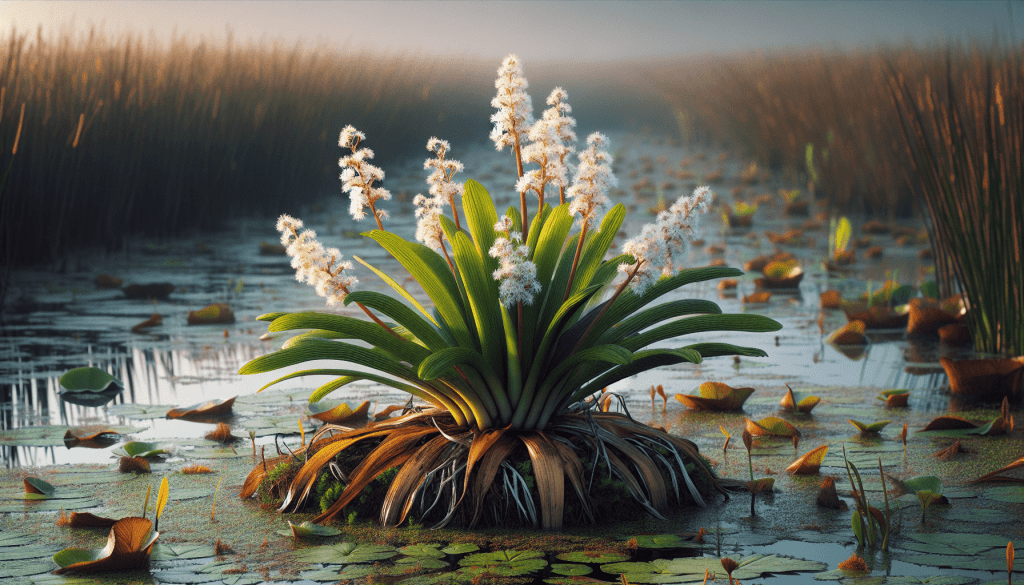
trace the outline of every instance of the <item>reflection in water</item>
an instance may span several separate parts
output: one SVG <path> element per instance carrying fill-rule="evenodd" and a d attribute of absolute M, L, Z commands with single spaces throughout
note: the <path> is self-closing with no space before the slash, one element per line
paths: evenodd
<path fill-rule="evenodd" d="M 235 374 L 241 365 L 264 352 L 264 347 L 253 344 L 238 343 L 171 349 L 117 345 L 86 345 L 84 352 L 89 364 L 109 372 L 124 383 L 124 389 L 109 393 L 88 393 L 76 395 L 61 395 L 58 379 L 63 372 L 48 366 L 65 362 L 58 357 L 67 358 L 67 368 L 78 367 L 81 354 L 69 356 L 58 351 L 50 355 L 44 353 L 45 349 L 55 347 L 44 344 L 33 344 L 30 349 L 24 346 L 18 349 L 31 351 L 32 359 L 20 361 L 18 370 L 7 372 L 0 387 L 0 434 L 7 435 L 14 430 L 45 425 L 58 425 L 74 427 L 95 427 L 125 425 L 128 420 L 109 412 L 108 406 L 124 404 L 172 406 L 252 393 L 255 389 L 251 383 Z M 82 462 L 82 457 L 68 455 L 66 446 L 52 447 L 7 446 L 0 440 L 0 459 L 5 467 L 50 465 L 67 461 Z"/>

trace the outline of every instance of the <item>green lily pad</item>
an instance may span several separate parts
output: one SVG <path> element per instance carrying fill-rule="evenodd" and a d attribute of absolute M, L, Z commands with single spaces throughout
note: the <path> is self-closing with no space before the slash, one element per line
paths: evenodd
<path fill-rule="evenodd" d="M 48 498 L 54 494 L 56 488 L 51 484 L 43 480 L 36 477 L 26 477 L 23 481 L 26 490 L 25 495 L 28 496 L 43 496 L 44 498 Z M 26 497 L 26 499 L 41 499 L 39 498 L 30 498 Z"/>
<path fill-rule="evenodd" d="M 119 404 L 106 407 L 109 415 L 133 419 L 146 419 L 165 418 L 166 412 L 175 407 L 172 405 L 156 405 L 134 404 Z"/>
<path fill-rule="evenodd" d="M 46 559 L 52 556 L 58 549 L 55 548 L 32 544 L 33 545 L 21 546 L 0 547 L 0 562 L 6 562 L 18 560 L 33 559 Z"/>
<path fill-rule="evenodd" d="M 340 581 L 338 567 L 331 566 L 333 567 L 300 573 L 300 577 L 305 580 L 335 583 Z"/>
<path fill-rule="evenodd" d="M 197 559 L 215 557 L 215 552 L 213 546 L 209 545 L 189 544 L 173 544 L 157 543 L 154 547 L 150 556 L 151 560 L 158 561 Z"/>
<path fill-rule="evenodd" d="M 25 532 L 13 531 L 15 530 L 0 532 L 0 547 L 19 546 L 23 546 L 29 543 L 34 539 L 34 535 Z"/>
<path fill-rule="evenodd" d="M 53 569 L 53 564 L 51 559 L 48 558 L 44 560 L 34 559 L 30 559 L 11 561 L 6 561 L 0 560 L 0 573 L 6 577 L 10 578 L 19 577 L 24 577 L 46 573 Z"/>
<path fill-rule="evenodd" d="M 543 582 L 547 585 L 610 585 L 608 582 L 599 580 L 588 576 L 556 576 L 544 579 Z"/>
<path fill-rule="evenodd" d="M 112 451 L 113 455 L 133 457 L 141 457 L 146 458 L 169 454 L 169 452 L 156 443 L 152 443 L 137 441 L 131 441 Z"/>
<path fill-rule="evenodd" d="M 907 489 L 911 493 L 923 491 L 928 491 L 940 495 L 943 493 L 944 486 L 941 480 L 935 476 L 916 476 L 902 482 Z"/>
<path fill-rule="evenodd" d="M 557 556 L 558 560 L 574 563 L 586 563 L 607 564 L 626 561 L 629 557 L 625 555 L 611 553 L 584 551 L 575 551 L 577 552 L 564 553 Z"/>
<path fill-rule="evenodd" d="M 51 498 L 49 499 L 33 501 L 31 500 L 21 501 L 11 504 L 0 504 L 0 513 L 43 512 L 54 512 L 63 508 L 66 511 L 70 511 L 102 506 L 103 502 L 95 498 L 75 498 L 69 499 Z"/>
<path fill-rule="evenodd" d="M 685 545 L 689 541 L 675 534 L 660 534 L 658 535 L 639 535 L 634 537 L 639 548 L 662 549 L 666 549 L 679 548 Z"/>
<path fill-rule="evenodd" d="M 454 543 L 440 550 L 447 555 L 456 555 L 473 553 L 479 551 L 479 545 L 468 543 Z"/>
<path fill-rule="evenodd" d="M 915 551 L 936 555 L 978 555 L 984 552 L 996 549 L 1005 550 L 1008 541 L 1007 537 L 989 534 L 955 533 L 941 533 L 939 534 L 908 534 L 910 540 L 903 542 L 903 548 Z"/>
<path fill-rule="evenodd" d="M 59 383 L 62 389 L 60 394 L 89 392 L 96 393 L 102 393 L 114 386 L 123 389 L 123 383 L 107 372 L 95 367 L 80 367 L 68 371 L 59 378 Z"/>
<path fill-rule="evenodd" d="M 553 563 L 551 566 L 551 572 L 557 575 L 566 576 L 583 576 L 588 575 L 593 572 L 593 569 L 587 565 L 575 563 Z"/>
<path fill-rule="evenodd" d="M 929 555 L 905 555 L 901 560 L 905 562 L 933 567 L 1000 572 L 1006 573 L 1006 559 L 1001 555 L 997 557 L 993 556 L 989 557 L 944 555 L 927 554 Z"/>
<path fill-rule="evenodd" d="M 397 576 L 406 575 L 422 571 L 432 571 L 449 567 L 448 563 L 438 558 L 420 557 L 404 557 L 396 560 L 392 566 L 382 566 L 374 564 L 355 564 L 346 566 L 336 576 L 336 580 L 353 580 L 371 576 Z"/>
<path fill-rule="evenodd" d="M 289 530 L 277 531 L 277 534 L 299 540 L 312 537 L 324 537 L 335 536 L 341 533 L 341 530 L 331 527 L 319 525 L 308 521 L 303 522 L 297 525 L 288 520 Z"/>
<path fill-rule="evenodd" d="M 409 557 L 419 557 L 442 558 L 447 554 L 439 549 L 440 544 L 432 543 L 419 543 L 400 547 L 397 551 Z"/>
<path fill-rule="evenodd" d="M 449 566 L 447 562 L 440 558 L 424 556 L 407 556 L 398 558 L 393 560 L 393 572 L 389 573 L 394 575 L 415 572 L 423 570 L 431 571 L 446 568 Z"/>
<path fill-rule="evenodd" d="M 332 545 L 320 546 L 296 552 L 296 558 L 304 562 L 330 564 L 334 565 L 341 564 L 351 564 L 366 563 L 389 559 L 397 555 L 398 551 L 392 547 L 388 546 L 369 544 L 362 544 L 351 542 L 343 542 Z"/>
<path fill-rule="evenodd" d="M 626 579 L 632 584 L 651 583 L 681 583 L 690 582 L 699 576 L 698 581 L 702 579 L 706 570 L 721 573 L 722 569 L 720 559 L 712 557 L 693 557 L 670 560 L 666 559 L 657 559 L 648 563 L 614 563 L 600 567 L 604 572 L 612 574 L 625 574 Z M 811 571 L 820 571 L 828 567 L 825 563 L 775 555 L 756 554 L 745 557 L 731 556 L 739 565 L 732 575 L 735 579 L 754 579 L 765 573 L 781 573 Z"/>
<path fill-rule="evenodd" d="M 461 567 L 491 574 L 508 577 L 526 575 L 542 569 L 547 566 L 547 561 L 543 559 L 544 553 L 540 551 L 525 551 L 504 550 L 487 553 L 474 553 L 458 561 Z"/>
<path fill-rule="evenodd" d="M 1024 503 L 1024 486 L 1003 486 L 985 489 L 982 493 L 983 497 L 992 500 L 1011 503 Z"/>

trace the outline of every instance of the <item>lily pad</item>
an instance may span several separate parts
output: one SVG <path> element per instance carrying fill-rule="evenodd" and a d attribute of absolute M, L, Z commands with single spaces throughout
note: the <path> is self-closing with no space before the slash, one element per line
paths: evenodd
<path fill-rule="evenodd" d="M 186 419 L 210 417 L 229 416 L 232 414 L 232 406 L 237 397 L 234 397 L 227 400 L 215 399 L 206 402 L 184 407 L 176 408 L 170 410 L 165 414 L 169 418 L 177 418 Z"/>
<path fill-rule="evenodd" d="M 330 564 L 351 564 L 366 563 L 389 559 L 399 554 L 397 550 L 389 546 L 348 542 L 342 542 L 328 546 L 323 546 L 297 551 L 296 558 L 304 562 Z"/>
<path fill-rule="evenodd" d="M 748 432 L 754 436 L 797 437 L 801 436 L 801 432 L 791 424 L 779 417 L 769 416 L 756 422 L 744 417 L 745 427 Z"/>
<path fill-rule="evenodd" d="M 695 410 L 724 411 L 739 410 L 754 391 L 754 388 L 734 388 L 720 382 L 705 382 L 698 387 L 698 395 L 675 394 L 676 399 L 688 407 Z"/>
<path fill-rule="evenodd" d="M 904 407 L 908 406 L 908 402 L 910 390 L 902 389 L 893 389 L 891 390 L 886 390 L 881 392 L 877 398 L 885 402 L 887 407 Z"/>
<path fill-rule="evenodd" d="M 863 434 L 877 434 L 886 426 L 892 422 L 888 420 L 875 422 L 869 424 L 851 419 L 846 419 Z"/>
<path fill-rule="evenodd" d="M 1024 503 L 1024 486 L 1003 486 L 987 489 L 983 492 L 983 496 L 990 500 L 1012 503 Z"/>
<path fill-rule="evenodd" d="M 675 534 L 659 534 L 657 535 L 638 535 L 634 537 L 639 548 L 660 549 L 670 549 L 679 548 L 685 545 L 687 540 L 682 537 Z"/>
<path fill-rule="evenodd" d="M 66 511 L 97 507 L 103 504 L 99 499 L 93 498 L 79 498 L 67 499 L 54 498 L 38 501 L 32 501 L 28 500 L 23 502 L 19 501 L 15 504 L 0 504 L 0 513 L 45 512 L 55 512 L 61 509 Z"/>
<path fill-rule="evenodd" d="M 479 549 L 478 545 L 470 543 L 454 543 L 440 550 L 447 555 L 457 555 L 477 552 Z"/>
<path fill-rule="evenodd" d="M 786 468 L 787 473 L 798 475 L 817 474 L 824 458 L 828 451 L 828 445 L 821 445 L 800 457 Z"/>
<path fill-rule="evenodd" d="M 1024 468 L 1024 457 L 1023 457 L 1011 463 L 1006 466 L 995 471 L 982 476 L 972 481 L 972 483 L 981 482 L 1003 482 L 1024 483 L 1024 477 L 1017 477 L 1005 475 L 1006 472 L 1021 468 Z"/>
<path fill-rule="evenodd" d="M 150 554 L 159 534 L 153 530 L 153 523 L 146 518 L 130 517 L 118 521 L 111 529 L 106 547 L 102 549 L 67 548 L 53 555 L 54 562 L 61 567 L 54 572 L 61 573 L 72 571 L 80 573 L 86 573 L 140 569 L 148 567 Z"/>
<path fill-rule="evenodd" d="M 443 558 L 447 554 L 439 549 L 440 545 L 435 543 L 420 543 L 404 546 L 398 549 L 399 553 L 412 557 L 420 557 Z"/>
<path fill-rule="evenodd" d="M 68 371 L 59 378 L 59 383 L 62 389 L 60 394 L 71 393 L 102 393 L 115 388 L 123 390 L 123 383 L 106 371 L 93 367 L 80 367 Z"/>
<path fill-rule="evenodd" d="M 335 536 L 341 533 L 341 530 L 331 527 L 318 525 L 308 521 L 303 522 L 297 525 L 288 520 L 289 530 L 285 530 L 277 531 L 277 534 L 284 536 L 289 536 L 297 540 L 313 537 L 324 537 Z"/>
<path fill-rule="evenodd" d="M 508 577 L 526 575 L 541 570 L 547 566 L 547 561 L 543 559 L 544 553 L 540 551 L 524 551 L 502 550 L 488 553 L 475 553 L 467 556 L 459 561 L 459 565 L 464 568 L 477 570 L 495 575 Z"/>
<path fill-rule="evenodd" d="M 363 421 L 367 419 L 370 404 L 369 401 L 364 401 L 354 410 L 346 403 L 342 403 L 332 408 L 328 408 L 318 402 L 309 403 L 309 408 L 311 412 L 310 418 L 314 418 L 329 424 L 342 424 L 357 421 Z"/>
<path fill-rule="evenodd" d="M 801 397 L 799 402 L 791 389 L 787 384 L 787 392 L 780 402 L 780 407 L 789 411 L 796 413 L 796 412 L 810 414 L 814 407 L 818 405 L 821 399 L 816 396 L 811 396 Z"/>
<path fill-rule="evenodd" d="M 694 557 L 670 560 L 659 559 L 646 563 L 630 562 L 605 565 L 601 567 L 602 571 L 612 574 L 623 574 L 630 584 L 652 583 L 680 583 L 698 581 L 702 580 L 706 571 L 722 574 L 722 567 L 720 559 L 713 557 Z M 772 574 L 821 570 L 828 567 L 825 563 L 775 555 L 754 554 L 746 557 L 729 556 L 739 564 L 731 576 L 736 579 L 754 579 L 766 573 Z"/>
<path fill-rule="evenodd" d="M 592 573 L 593 569 L 587 565 L 574 563 L 553 563 L 551 566 L 551 572 L 554 574 L 564 576 L 584 576 Z"/>
<path fill-rule="evenodd" d="M 131 441 L 112 451 L 114 455 L 130 457 L 138 457 L 149 458 L 169 454 L 169 452 L 156 443 L 143 442 L 137 441 Z"/>
<path fill-rule="evenodd" d="M 575 551 L 577 552 L 563 553 L 558 555 L 556 559 L 573 563 L 584 563 L 607 564 L 619 562 L 623 562 L 629 559 L 629 555 L 591 551 Z"/>
<path fill-rule="evenodd" d="M 35 477 L 27 477 L 23 479 L 26 495 L 36 495 L 48 497 L 53 495 L 56 488 L 52 485 L 45 481 Z M 38 499 L 36 498 L 27 498 L 30 499 Z"/>
<path fill-rule="evenodd" d="M 214 547 L 210 545 L 200 544 L 168 544 L 162 543 L 155 546 L 151 555 L 151 559 L 161 561 L 182 560 L 197 559 L 215 557 L 215 552 Z"/>
<path fill-rule="evenodd" d="M 985 552 L 997 549 L 1001 551 L 1005 550 L 1008 539 L 1002 536 L 989 534 L 958 533 L 914 534 L 908 534 L 909 539 L 903 542 L 903 548 L 914 551 L 937 555 L 979 555 Z"/>

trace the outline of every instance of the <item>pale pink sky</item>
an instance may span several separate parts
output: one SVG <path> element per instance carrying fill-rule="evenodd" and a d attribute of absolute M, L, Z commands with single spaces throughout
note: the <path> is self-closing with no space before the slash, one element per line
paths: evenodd
<path fill-rule="evenodd" d="M 652 56 L 671 56 L 813 45 L 872 46 L 881 42 L 901 43 L 907 39 L 921 44 L 950 38 L 989 41 L 995 33 L 1007 39 L 1024 37 L 1022 24 L 1023 3 L 1014 7 L 1008 1 L 756 1 L 511 1 L 338 1 L 334 2 L 114 1 L 97 2 L 0 0 L 0 28 L 33 32 L 41 23 L 45 34 L 60 32 L 62 27 L 83 31 L 94 23 L 111 36 L 127 31 L 167 38 L 176 27 L 179 34 L 220 40 L 229 25 L 238 41 L 278 39 L 290 43 L 302 39 L 313 45 L 318 39 L 341 46 L 368 48 L 379 51 L 417 51 L 435 54 L 455 54 L 494 59 L 514 51 L 527 60 L 598 60 Z"/>

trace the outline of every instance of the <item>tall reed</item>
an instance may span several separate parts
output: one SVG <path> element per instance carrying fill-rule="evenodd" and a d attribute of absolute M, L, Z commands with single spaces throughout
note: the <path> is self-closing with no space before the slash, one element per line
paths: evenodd
<path fill-rule="evenodd" d="M 918 211 L 908 171 L 911 165 L 899 128 L 899 114 L 892 106 L 887 92 L 886 63 L 891 63 L 907 79 L 918 80 L 939 75 L 944 69 L 943 51 L 934 47 L 918 48 L 908 46 L 844 51 L 818 49 L 744 55 L 662 63 L 651 69 L 660 90 L 677 111 L 684 136 L 737 148 L 761 164 L 787 173 L 790 180 L 812 183 L 818 199 L 826 199 L 838 212 L 863 212 L 883 216 L 905 216 Z"/>
<path fill-rule="evenodd" d="M 1024 356 L 1024 259 L 1021 252 L 1024 232 L 1024 67 L 1021 52 L 978 51 L 968 55 L 947 54 L 945 74 L 909 80 L 896 65 L 890 67 L 887 87 L 900 113 L 905 143 L 931 216 L 938 270 L 943 274 L 942 283 L 948 287 L 955 284 L 963 293 L 976 351 Z"/>
<path fill-rule="evenodd" d="M 165 45 L 130 35 L 110 40 L 95 32 L 83 37 L 46 38 L 40 29 L 34 37 L 12 30 L 0 48 L 0 169 L 11 168 L 0 202 L 0 259 L 6 266 L 61 259 L 69 249 L 92 245 L 119 248 L 127 234 L 167 235 L 191 228 L 209 229 L 227 215 L 259 212 L 268 215 L 296 209 L 295 205 L 337 192 L 337 127 L 354 120 L 375 135 L 379 159 L 393 158 L 410 148 L 409 135 L 428 137 L 446 116 L 445 128 L 486 113 L 485 93 L 469 94 L 462 88 L 480 86 L 468 72 L 489 70 L 473 63 L 397 54 L 380 56 L 361 53 L 341 53 L 322 47 L 221 43 L 175 39 Z"/>

